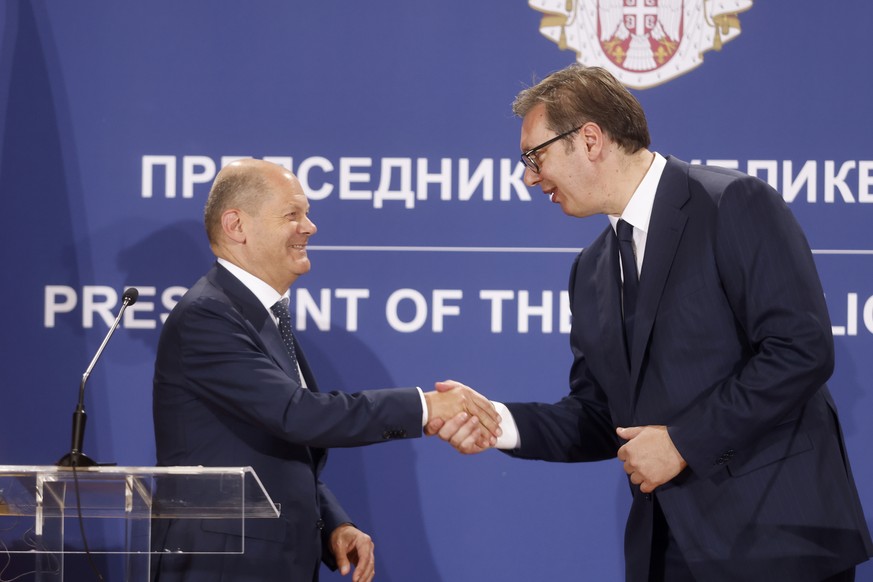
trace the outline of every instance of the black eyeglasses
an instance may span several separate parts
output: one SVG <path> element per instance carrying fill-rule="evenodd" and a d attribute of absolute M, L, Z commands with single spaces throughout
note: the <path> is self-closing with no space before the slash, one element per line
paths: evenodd
<path fill-rule="evenodd" d="M 584 126 L 579 126 L 550 139 L 531 149 L 521 154 L 521 160 L 524 165 L 536 173 L 540 173 L 540 168 L 535 156 L 536 152 L 565 137 L 579 130 Z"/>

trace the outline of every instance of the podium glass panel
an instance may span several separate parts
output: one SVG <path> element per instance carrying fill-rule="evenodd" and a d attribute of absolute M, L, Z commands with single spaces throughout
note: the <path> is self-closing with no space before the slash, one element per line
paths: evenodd
<path fill-rule="evenodd" d="M 32 565 L 35 581 L 59 581 L 64 579 L 64 556 L 75 554 L 101 555 L 117 554 L 125 557 L 125 579 L 132 582 L 149 579 L 150 556 L 159 553 L 205 553 L 194 547 L 154 548 L 151 537 L 153 520 L 200 519 L 221 519 L 234 540 L 223 553 L 243 553 L 247 519 L 279 518 L 279 509 L 272 501 L 251 467 L 81 467 L 76 469 L 53 466 L 0 466 L 0 553 Z"/>

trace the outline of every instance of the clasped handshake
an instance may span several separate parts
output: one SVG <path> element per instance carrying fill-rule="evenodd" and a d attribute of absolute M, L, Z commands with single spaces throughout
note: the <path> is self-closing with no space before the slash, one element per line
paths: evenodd
<path fill-rule="evenodd" d="M 474 454 L 495 446 L 498 438 L 502 433 L 500 426 L 501 418 L 494 406 L 488 399 L 469 387 L 456 381 L 448 380 L 435 383 L 436 390 L 424 394 L 428 410 L 428 422 L 423 432 L 428 435 L 436 435 L 448 442 L 460 452 L 466 454 Z"/>

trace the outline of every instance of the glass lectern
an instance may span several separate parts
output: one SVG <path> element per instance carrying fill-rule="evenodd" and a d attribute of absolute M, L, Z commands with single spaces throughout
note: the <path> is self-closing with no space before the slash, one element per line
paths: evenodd
<path fill-rule="evenodd" d="M 71 554 L 118 554 L 123 556 L 125 577 L 128 582 L 146 582 L 150 577 L 150 555 L 162 552 L 198 552 L 197 548 L 152 548 L 152 521 L 170 519 L 221 519 L 238 527 L 238 547 L 228 546 L 225 553 L 243 553 L 247 519 L 279 518 L 279 508 L 274 504 L 251 467 L 134 467 L 104 466 L 72 468 L 53 466 L 0 466 L 0 562 L 26 560 L 33 573 L 33 579 L 39 582 L 59 582 L 64 580 L 64 557 Z"/>

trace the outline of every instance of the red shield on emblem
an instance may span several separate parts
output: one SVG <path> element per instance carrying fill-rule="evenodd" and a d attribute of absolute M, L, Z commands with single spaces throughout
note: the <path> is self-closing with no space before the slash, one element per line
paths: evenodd
<path fill-rule="evenodd" d="M 684 6 L 685 0 L 597 0 L 597 26 L 599 40 L 604 53 L 616 66 L 631 72 L 646 72 L 653 71 L 665 65 L 676 52 L 683 34 Z"/>
<path fill-rule="evenodd" d="M 561 49 L 576 51 L 576 61 L 583 65 L 604 67 L 629 88 L 643 89 L 667 82 L 694 69 L 702 63 L 704 53 L 710 50 L 721 50 L 724 44 L 740 36 L 740 13 L 750 9 L 755 0 L 527 0 L 531 7 L 543 13 L 539 31 Z"/>
<path fill-rule="evenodd" d="M 624 0 L 624 8 L 623 10 L 625 27 L 629 31 L 638 35 L 648 34 L 653 30 L 657 22 L 658 0 Z"/>

